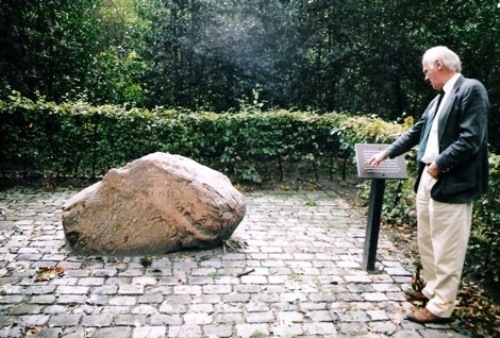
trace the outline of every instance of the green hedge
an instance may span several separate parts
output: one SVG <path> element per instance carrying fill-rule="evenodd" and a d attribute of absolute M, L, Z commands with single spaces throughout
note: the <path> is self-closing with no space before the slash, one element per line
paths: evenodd
<path fill-rule="evenodd" d="M 136 158 L 155 151 L 160 151 L 184 155 L 221 171 L 236 179 L 258 180 L 260 175 L 255 164 L 273 161 L 301 161 L 307 159 L 317 159 L 327 153 L 334 155 L 336 147 L 330 134 L 331 125 L 325 122 L 337 116 L 318 116 L 311 114 L 277 111 L 271 114 L 246 112 L 235 114 L 194 113 L 170 110 L 147 111 L 113 106 L 92 107 L 82 103 L 56 105 L 52 103 L 31 101 L 18 97 L 11 103 L 0 102 L 1 134 L 2 149 L 0 153 L 3 173 L 13 170 L 50 172 L 59 176 L 100 176 L 113 167 L 120 166 Z"/>
<path fill-rule="evenodd" d="M 226 174 L 235 181 L 247 180 L 258 182 L 271 168 L 283 178 L 286 173 L 285 165 L 310 165 L 316 175 L 320 175 L 319 167 L 328 169 L 330 176 L 341 173 L 345 177 L 345 168 L 338 170 L 334 169 L 335 160 L 352 161 L 355 143 L 390 143 L 414 122 L 409 117 L 403 124 L 389 123 L 373 117 L 351 117 L 333 112 L 321 115 L 309 112 L 293 112 L 282 110 L 263 112 L 249 108 L 242 112 L 221 114 L 160 109 L 152 111 L 127 107 L 107 106 L 94 107 L 82 102 L 58 104 L 42 101 L 34 102 L 16 95 L 9 102 L 0 101 L 0 161 L 3 178 L 12 173 L 30 174 L 34 172 L 63 177 L 100 177 L 111 168 L 121 166 L 141 156 L 158 151 L 183 155 Z M 475 215 L 466 270 L 498 283 L 500 277 L 500 240 L 498 234 L 500 219 L 500 156 L 490 154 L 491 191 L 474 208 Z M 412 190 L 416 155 L 413 150 L 406 157 L 410 179 L 406 181 L 388 181 L 384 200 L 383 218 L 385 222 L 414 224 L 414 198 Z M 347 168 L 356 168 L 350 163 Z"/>
<path fill-rule="evenodd" d="M 157 151 L 181 154 L 225 173 L 235 179 L 258 180 L 266 168 L 259 165 L 276 165 L 283 176 L 282 164 L 286 162 L 308 162 L 314 167 L 331 163 L 331 158 L 348 157 L 353 151 L 353 142 L 389 142 L 402 127 L 379 120 L 361 117 L 352 118 L 336 113 L 320 115 L 308 112 L 291 112 L 283 110 L 264 112 L 250 110 L 237 113 L 218 114 L 207 112 L 189 112 L 174 110 L 159 110 L 153 111 L 113 106 L 90 106 L 84 103 L 56 104 L 43 101 L 35 102 L 16 96 L 9 102 L 0 102 L 0 128 L 2 147 L 0 154 L 2 174 L 13 170 L 24 172 L 42 171 L 61 176 L 100 176 L 113 167 L 120 166 L 140 156 Z"/>

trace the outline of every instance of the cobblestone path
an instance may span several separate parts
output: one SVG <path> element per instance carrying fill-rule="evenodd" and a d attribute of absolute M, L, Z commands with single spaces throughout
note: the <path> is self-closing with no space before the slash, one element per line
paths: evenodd
<path fill-rule="evenodd" d="M 0 191 L 0 337 L 132 338 L 181 337 L 257 337 L 366 337 L 431 338 L 468 337 L 453 331 L 454 325 L 418 325 L 403 319 L 412 306 L 405 299 L 403 291 L 411 281 L 412 262 L 398 252 L 383 235 L 378 242 L 377 273 L 368 273 L 361 268 L 365 231 L 364 218 L 353 211 L 347 202 L 331 191 L 297 192 L 265 191 L 246 193 L 247 213 L 232 238 L 248 244 L 247 248 L 236 252 L 220 249 L 174 253 L 153 257 L 151 266 L 145 268 L 141 263 L 141 257 L 78 256 L 66 247 L 61 221 L 61 210 L 63 202 L 78 191 L 69 189 L 43 191 L 23 188 Z M 36 278 L 41 270 L 50 267 L 63 268 L 43 279 Z"/>

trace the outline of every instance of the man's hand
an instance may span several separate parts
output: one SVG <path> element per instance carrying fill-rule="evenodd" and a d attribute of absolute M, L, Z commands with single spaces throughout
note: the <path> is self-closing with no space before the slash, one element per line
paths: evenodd
<path fill-rule="evenodd" d="M 434 161 L 428 166 L 427 171 L 427 173 L 432 177 L 435 179 L 436 179 L 439 177 L 440 171 L 435 161 Z"/>
<path fill-rule="evenodd" d="M 388 158 L 388 154 L 385 150 L 374 155 L 370 158 L 366 164 L 373 167 L 378 167 L 380 164 L 382 162 Z"/>

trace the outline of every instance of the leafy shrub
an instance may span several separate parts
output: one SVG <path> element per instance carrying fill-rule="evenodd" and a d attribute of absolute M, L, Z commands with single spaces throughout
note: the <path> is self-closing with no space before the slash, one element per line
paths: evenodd
<path fill-rule="evenodd" d="M 500 228 L 499 230 L 500 221 L 500 156 L 496 155 L 491 155 L 489 159 L 490 167 L 490 190 L 488 195 L 474 205 L 472 230 L 469 245 L 469 255 L 466 267 L 466 271 L 468 271 L 479 277 L 500 286 Z"/>

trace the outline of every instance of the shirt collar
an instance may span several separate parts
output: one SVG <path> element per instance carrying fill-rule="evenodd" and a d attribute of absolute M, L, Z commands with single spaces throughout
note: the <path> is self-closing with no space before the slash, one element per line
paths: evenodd
<path fill-rule="evenodd" d="M 443 87 L 442 90 L 446 93 L 450 92 L 456 82 L 461 75 L 459 72 L 452 77 L 446 83 Z"/>

